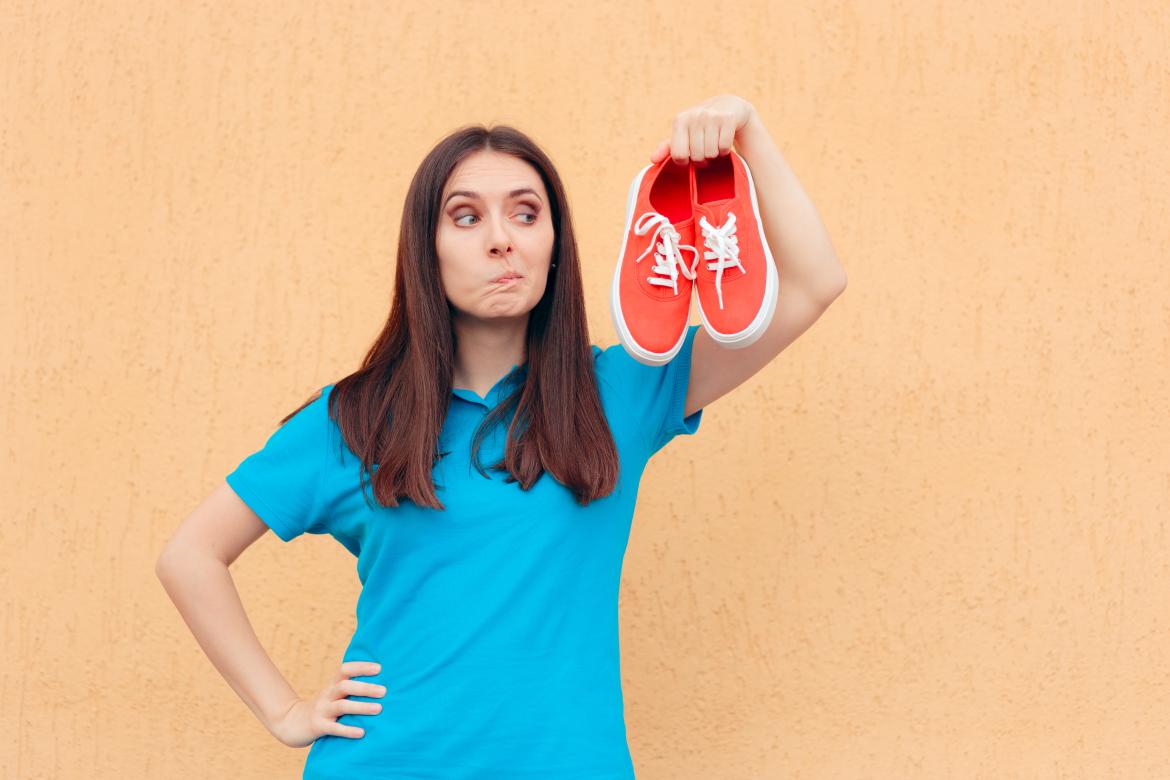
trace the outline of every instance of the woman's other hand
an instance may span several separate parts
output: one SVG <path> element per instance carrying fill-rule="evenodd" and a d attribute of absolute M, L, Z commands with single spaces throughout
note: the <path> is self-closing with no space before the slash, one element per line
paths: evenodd
<path fill-rule="evenodd" d="M 337 719 L 344 714 L 370 715 L 379 713 L 383 706 L 379 703 L 352 700 L 346 697 L 353 695 L 376 698 L 382 697 L 386 691 L 385 687 L 377 684 L 353 680 L 353 676 L 378 674 L 382 668 L 378 663 L 359 661 L 343 662 L 332 682 L 313 698 L 296 700 L 270 727 L 270 731 L 284 744 L 291 747 L 305 747 L 324 734 L 350 738 L 361 738 L 364 734 L 364 728 L 337 723 Z"/>

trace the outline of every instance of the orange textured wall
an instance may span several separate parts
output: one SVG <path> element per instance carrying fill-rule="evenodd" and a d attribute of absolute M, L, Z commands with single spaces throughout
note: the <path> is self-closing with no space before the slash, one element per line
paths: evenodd
<path fill-rule="evenodd" d="M 154 559 L 181 519 L 311 391 L 353 369 L 387 313 L 401 200 L 418 160 L 440 136 L 466 122 L 511 122 L 533 135 L 553 157 L 568 185 L 583 256 L 594 342 L 615 343 L 606 299 L 629 183 L 683 108 L 725 91 L 750 99 L 821 212 L 849 278 L 849 290 L 813 328 L 749 383 L 711 405 L 696 437 L 681 437 L 651 463 L 643 483 L 622 587 L 622 664 L 631 748 L 640 780 L 732 778 L 1170 777 L 1170 552 L 1170 196 L 1170 7 L 1157 2 L 1091 4 L 808 3 L 197 3 L 6 3 L 0 33 L 0 220 L 3 224 L 4 480 L 0 518 L 0 777 L 9 778 L 297 777 L 305 754 L 276 743 L 209 664 L 153 574 Z M 326 536 L 283 545 L 269 534 L 231 568 L 260 639 L 298 691 L 314 691 L 336 667 L 352 627 L 358 584 L 349 555 Z"/>

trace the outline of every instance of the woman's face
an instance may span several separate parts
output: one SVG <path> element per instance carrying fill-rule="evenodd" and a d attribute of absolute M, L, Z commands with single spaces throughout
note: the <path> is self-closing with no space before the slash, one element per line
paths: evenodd
<path fill-rule="evenodd" d="M 443 190 L 436 239 L 440 275 L 447 297 L 458 315 L 482 319 L 524 316 L 538 303 L 545 291 L 555 237 L 547 193 L 538 172 L 523 160 L 492 150 L 480 150 L 468 156 L 454 168 Z M 510 273 L 519 277 L 499 282 L 497 278 Z"/>

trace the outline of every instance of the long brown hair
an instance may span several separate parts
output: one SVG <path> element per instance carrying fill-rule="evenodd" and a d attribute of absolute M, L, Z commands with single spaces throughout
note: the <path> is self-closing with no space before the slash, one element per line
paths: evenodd
<path fill-rule="evenodd" d="M 356 372 L 336 382 L 329 399 L 329 416 L 336 420 L 346 442 L 361 461 L 361 481 L 369 474 L 377 502 L 394 508 L 404 496 L 420 506 L 444 509 L 436 493 L 431 469 L 445 453 L 438 451 L 438 441 L 452 393 L 455 334 L 450 306 L 441 285 L 435 241 L 443 189 L 456 164 L 477 150 L 496 150 L 527 162 L 539 173 L 549 196 L 555 236 L 549 279 L 544 295 L 530 313 L 526 336 L 526 363 L 520 384 L 483 419 L 474 433 L 471 456 L 476 469 L 486 476 L 477 452 L 492 425 L 503 424 L 512 410 L 503 459 L 490 466 L 527 491 L 545 471 L 571 490 L 581 506 L 613 492 L 619 472 L 617 448 L 603 411 L 593 369 L 578 254 L 569 208 L 561 179 L 550 159 L 528 136 L 511 126 L 464 126 L 441 140 L 421 161 L 406 194 L 401 221 L 392 304 L 388 320 Z"/>

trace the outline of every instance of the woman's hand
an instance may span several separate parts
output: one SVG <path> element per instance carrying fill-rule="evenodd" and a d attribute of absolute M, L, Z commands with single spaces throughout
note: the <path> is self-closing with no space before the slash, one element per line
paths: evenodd
<path fill-rule="evenodd" d="M 379 673 L 382 667 L 376 663 L 357 661 L 343 662 L 334 680 L 312 699 L 297 699 L 287 711 L 270 725 L 270 731 L 284 744 L 291 747 L 305 747 L 325 734 L 358 739 L 364 735 L 364 728 L 337 723 L 337 718 L 344 714 L 375 714 L 381 711 L 382 705 L 376 702 L 353 701 L 345 697 L 352 695 L 381 698 L 386 692 L 385 686 L 349 679 L 356 675 L 371 675 Z"/>
<path fill-rule="evenodd" d="M 757 115 L 754 106 L 743 98 L 729 94 L 714 97 L 681 112 L 674 118 L 671 136 L 660 143 L 650 160 L 657 165 L 668 153 L 679 164 L 694 163 L 701 166 L 706 164 L 706 160 L 727 154 L 731 151 L 736 135 Z"/>

